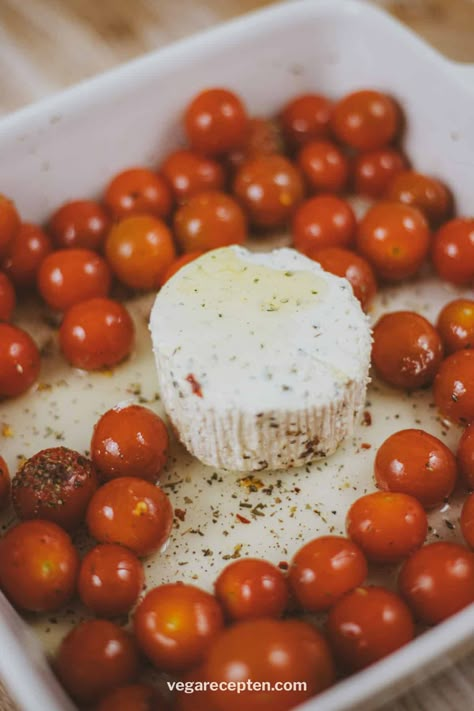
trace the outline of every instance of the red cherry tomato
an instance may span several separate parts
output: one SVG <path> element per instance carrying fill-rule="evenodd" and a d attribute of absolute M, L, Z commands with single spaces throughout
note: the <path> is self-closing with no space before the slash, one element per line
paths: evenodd
<path fill-rule="evenodd" d="M 349 164 L 347 158 L 337 145 L 329 141 L 310 141 L 303 146 L 298 155 L 298 164 L 311 192 L 323 192 L 338 193 L 344 191 L 349 175 Z"/>
<path fill-rule="evenodd" d="M 79 565 L 78 555 L 67 533 L 57 525 L 49 521 L 36 520 L 23 522 L 13 527 L 0 539 L 0 588 L 16 608 L 37 612 L 51 612 L 59 609 L 71 599 L 74 594 Z"/>
<path fill-rule="evenodd" d="M 474 494 L 470 494 L 465 501 L 462 509 L 460 522 L 463 536 L 467 544 L 474 549 Z"/>
<path fill-rule="evenodd" d="M 86 519 L 90 534 L 101 543 L 116 543 L 125 546 L 140 556 L 145 556 L 160 549 L 168 539 L 172 525 L 173 510 L 166 494 L 159 488 L 145 480 L 129 477 L 121 477 L 108 482 L 96 491 L 89 504 Z"/>
<path fill-rule="evenodd" d="M 275 120 L 258 118 L 249 119 L 244 142 L 241 147 L 233 151 L 227 156 L 227 160 L 231 167 L 235 170 L 246 161 L 264 155 L 282 154 L 284 150 L 280 127 Z"/>
<path fill-rule="evenodd" d="M 109 217 L 99 203 L 91 200 L 78 200 L 65 203 L 53 213 L 49 223 L 49 230 L 55 246 L 58 249 L 72 248 L 77 249 L 98 250 L 102 247 L 110 222 Z"/>
<path fill-rule="evenodd" d="M 0 271 L 0 321 L 9 321 L 11 317 L 16 304 L 16 297 L 14 288 L 8 276 L 4 273 Z"/>
<path fill-rule="evenodd" d="M 245 108 L 237 95 L 227 89 L 214 88 L 203 91 L 194 98 L 188 106 L 185 113 L 185 127 L 188 139 L 193 149 L 208 155 L 215 155 L 229 152 L 241 146 L 245 139 L 248 119 Z"/>
<path fill-rule="evenodd" d="M 454 353 L 443 361 L 436 376 L 433 389 L 435 402 L 442 416 L 452 421 L 465 425 L 474 421 L 474 350 L 462 350 Z"/>
<path fill-rule="evenodd" d="M 307 543 L 297 552 L 292 561 L 289 571 L 289 583 L 294 596 L 300 607 L 311 612 L 320 612 L 328 609 L 345 594 L 363 583 L 367 575 L 367 563 L 361 550 L 351 541 L 339 536 L 323 536 Z"/>
<path fill-rule="evenodd" d="M 104 367 L 109 368 L 123 361 L 129 354 L 132 348 L 134 340 L 134 325 L 128 312 L 122 304 L 109 299 L 95 298 L 76 304 L 67 311 L 60 328 L 59 335 L 60 346 L 65 357 L 74 367 L 89 370 L 96 370 Z"/>
<path fill-rule="evenodd" d="M 75 530 L 83 521 L 88 504 L 98 485 L 97 475 L 91 461 L 76 451 L 61 446 L 42 450 L 24 462 L 12 482 L 12 500 L 17 516 L 23 520 L 32 518 L 50 520 L 69 531 Z"/>
<path fill-rule="evenodd" d="M 311 254 L 312 258 L 316 261 L 327 271 L 338 276 L 346 278 L 351 285 L 355 296 L 360 302 L 363 309 L 367 310 L 377 290 L 377 285 L 374 273 L 369 263 L 363 258 L 348 249 L 337 247 L 326 247 Z"/>
<path fill-rule="evenodd" d="M 157 481 L 167 460 L 169 440 L 167 429 L 162 419 L 151 410 L 139 405 L 119 405 L 105 412 L 95 425 L 91 443 L 91 458 L 100 475 L 106 480 L 126 476 L 142 478 L 153 482 Z"/>
<path fill-rule="evenodd" d="M 161 287 L 184 266 L 193 261 L 199 257 L 205 252 L 202 251 L 192 251 L 194 252 L 189 252 L 182 255 L 173 261 L 164 274 L 161 281 Z"/>
<path fill-rule="evenodd" d="M 442 226 L 435 235 L 432 250 L 432 258 L 434 266 L 439 276 L 446 281 L 461 285 L 474 285 L 474 218 L 456 218 Z"/>
<path fill-rule="evenodd" d="M 76 701 L 86 704 L 96 701 L 105 694 L 118 686 L 132 682 L 138 674 L 139 662 L 135 644 L 131 636 L 112 622 L 98 619 L 84 621 L 72 629 L 63 640 L 57 654 L 54 664 L 55 671 L 66 690 Z"/>
<path fill-rule="evenodd" d="M 459 468 L 459 472 L 469 490 L 474 490 L 474 423 L 467 426 L 462 435 L 458 445 L 457 454 L 457 463 Z"/>
<path fill-rule="evenodd" d="M 39 226 L 28 223 L 22 223 L 19 230 L 9 248 L 3 263 L 3 268 L 13 283 L 18 288 L 27 289 L 35 287 L 37 283 L 37 277 L 40 266 L 45 258 L 52 250 L 51 240 Z"/>
<path fill-rule="evenodd" d="M 137 607 L 134 617 L 134 630 L 139 647 L 158 669 L 169 671 L 184 671 L 202 662 L 212 642 L 223 626 L 223 618 L 220 606 L 212 595 L 192 585 L 173 583 L 156 587 L 148 593 Z"/>
<path fill-rule="evenodd" d="M 280 570 L 267 561 L 253 558 L 243 558 L 228 564 L 220 574 L 215 583 L 215 593 L 224 610 L 228 619 L 237 620 L 255 619 L 261 617 L 280 617 L 285 610 L 288 600 L 288 586 L 285 578 Z"/>
<path fill-rule="evenodd" d="M 172 205 L 172 197 L 170 189 L 165 179 L 160 175 L 146 168 L 137 167 L 128 169 L 116 175 L 110 182 L 106 188 L 103 201 L 113 218 L 120 219 L 134 215 L 148 214 L 162 219 L 169 215 Z"/>
<path fill-rule="evenodd" d="M 293 239 L 295 248 L 311 257 L 320 249 L 330 247 L 349 247 L 353 241 L 356 225 L 356 219 L 350 204 L 338 197 L 331 195 L 320 195 L 309 199 L 302 203 L 295 213 L 293 221 Z"/>
<path fill-rule="evenodd" d="M 385 195 L 388 200 L 394 200 L 418 208 L 425 216 L 430 223 L 436 225 L 447 219 L 452 209 L 452 198 L 446 187 L 438 179 L 410 170 L 398 172 L 389 185 Z"/>
<path fill-rule="evenodd" d="M 142 564 L 133 553 L 120 545 L 108 544 L 97 545 L 97 546 L 87 553 L 81 564 L 78 581 L 78 588 L 79 596 L 83 604 L 97 615 L 106 617 L 127 614 L 137 601 L 143 587 L 144 575 Z"/>
<path fill-rule="evenodd" d="M 459 544 L 446 542 L 437 542 L 426 546 L 415 552 L 403 565 L 398 580 L 400 592 L 412 610 L 416 618 L 426 624 L 436 624 L 474 602 L 474 554 Z"/>
<path fill-rule="evenodd" d="M 222 166 L 216 161 L 189 150 L 182 149 L 169 154 L 161 167 L 161 171 L 171 188 L 175 199 L 179 203 L 185 202 L 191 197 L 200 192 L 209 191 L 219 191 L 224 189 L 225 175 Z"/>
<path fill-rule="evenodd" d="M 8 324 L 0 323 L 0 397 L 15 397 L 23 393 L 30 388 L 37 379 L 40 371 L 40 354 L 36 345 L 30 336 L 21 329 Z"/>
<path fill-rule="evenodd" d="M 407 162 L 403 155 L 395 149 L 388 147 L 362 153 L 355 157 L 353 164 L 353 181 L 354 189 L 357 194 L 374 198 L 381 198 L 385 193 L 394 176 L 407 168 Z"/>
<path fill-rule="evenodd" d="M 185 252 L 205 251 L 235 244 L 243 244 L 247 236 L 247 227 L 245 215 L 236 201 L 224 193 L 216 191 L 207 191 L 191 197 L 187 203 L 178 208 L 174 216 L 174 231 L 178 245 Z"/>
<path fill-rule="evenodd" d="M 11 486 L 9 471 L 8 467 L 4 459 L 0 455 L 0 512 L 4 510 L 7 506 L 9 502 Z"/>
<path fill-rule="evenodd" d="M 382 380 L 394 387 L 401 389 L 411 390 L 427 386 L 432 382 L 441 363 L 443 352 L 441 341 L 437 332 L 431 324 L 423 317 L 415 312 L 400 311 L 386 314 L 379 319 L 373 330 L 372 364 Z"/>
<path fill-rule="evenodd" d="M 111 285 L 111 275 L 109 267 L 103 258 L 91 250 L 79 249 L 63 249 L 51 253 L 43 261 L 38 272 L 38 288 L 42 297 L 51 308 L 61 311 L 65 311 L 74 305 L 89 299 L 108 296 Z"/>
<path fill-rule="evenodd" d="M 353 148 L 364 151 L 380 149 L 393 140 L 400 129 L 400 115 L 397 105 L 390 97 L 377 91 L 369 90 L 360 90 L 346 96 L 335 105 L 331 117 L 331 128 L 337 139 Z"/>
<path fill-rule="evenodd" d="M 7 253 L 20 228 L 20 218 L 13 202 L 3 195 L 0 194 L 0 258 L 3 258 Z"/>
<path fill-rule="evenodd" d="M 446 352 L 449 354 L 464 348 L 474 348 L 474 300 L 466 299 L 457 299 L 445 305 L 438 317 L 437 327 L 444 345 Z"/>
<path fill-rule="evenodd" d="M 332 109 L 332 102 L 320 95 L 314 94 L 305 94 L 296 97 L 284 107 L 280 115 L 280 120 L 285 138 L 292 147 L 298 147 L 312 140 L 328 138 L 330 117 Z"/>
<path fill-rule="evenodd" d="M 406 429 L 393 434 L 384 441 L 377 453 L 374 466 L 375 477 L 378 487 L 388 491 L 404 493 L 414 497 L 426 508 L 438 507 L 450 496 L 456 483 L 457 471 L 454 455 L 442 441 L 430 434 L 419 429 Z"/>
<path fill-rule="evenodd" d="M 392 653 L 412 640 L 414 636 L 414 626 L 410 610 L 399 596 L 381 587 L 370 586 L 357 588 L 340 599 L 330 610 L 327 625 L 329 643 L 336 657 L 343 667 L 351 671 L 357 671 L 374 663 Z"/>
<path fill-rule="evenodd" d="M 153 687 L 146 684 L 133 684 L 126 686 L 122 686 L 112 690 L 102 699 L 97 707 L 96 711 L 165 711 L 170 707 L 162 700 Z"/>

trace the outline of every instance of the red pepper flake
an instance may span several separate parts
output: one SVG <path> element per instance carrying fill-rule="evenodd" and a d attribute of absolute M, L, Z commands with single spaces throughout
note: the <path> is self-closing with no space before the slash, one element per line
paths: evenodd
<path fill-rule="evenodd" d="M 372 445 L 369 443 L 363 442 L 365 443 L 361 443 L 360 447 L 365 450 L 370 449 Z"/>
<path fill-rule="evenodd" d="M 185 520 L 186 514 L 186 510 L 181 509 L 179 508 L 175 508 L 174 512 L 176 517 L 181 521 L 184 522 Z"/>
<path fill-rule="evenodd" d="M 237 513 L 236 516 L 237 520 L 242 523 L 245 524 L 250 524 L 251 522 L 250 520 L 241 515 Z"/>
<path fill-rule="evenodd" d="M 365 426 L 370 426 L 372 423 L 372 417 L 370 412 L 366 410 L 366 411 L 363 412 L 362 424 Z"/>
<path fill-rule="evenodd" d="M 282 570 L 288 570 L 289 566 L 289 565 L 286 561 L 282 561 L 278 563 L 278 568 Z"/>
<path fill-rule="evenodd" d="M 193 374 L 190 374 L 184 379 L 191 384 L 193 394 L 197 395 L 197 396 L 202 398 L 203 397 L 201 388 L 200 384 L 197 380 Z"/>

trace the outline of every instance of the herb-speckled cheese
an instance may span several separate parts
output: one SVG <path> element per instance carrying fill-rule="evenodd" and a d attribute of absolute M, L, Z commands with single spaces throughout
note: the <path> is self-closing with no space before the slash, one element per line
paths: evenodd
<path fill-rule="evenodd" d="M 232 470 L 283 469 L 304 464 L 333 452 L 352 429 L 355 419 L 364 403 L 370 359 L 371 336 L 369 323 L 346 280 L 327 273 L 315 262 L 288 247 L 268 253 L 253 253 L 241 247 L 228 247 L 209 252 L 181 269 L 159 292 L 152 310 L 150 326 L 162 397 L 167 413 L 181 440 L 190 452 L 206 464 Z"/>

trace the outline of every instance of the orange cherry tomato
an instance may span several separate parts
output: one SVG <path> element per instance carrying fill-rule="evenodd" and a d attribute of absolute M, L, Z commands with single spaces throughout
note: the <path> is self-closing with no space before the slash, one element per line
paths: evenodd
<path fill-rule="evenodd" d="M 394 139 L 400 129 L 400 112 L 394 101 L 388 96 L 377 91 L 369 90 L 359 90 L 348 95 L 335 104 L 331 117 L 331 128 L 337 139 L 353 148 L 364 151 L 374 150 L 382 148 Z"/>
<path fill-rule="evenodd" d="M 285 610 L 288 600 L 288 586 L 285 578 L 279 569 L 267 561 L 253 558 L 243 558 L 227 565 L 220 574 L 215 583 L 215 594 L 221 604 L 228 619 L 237 620 L 256 619 L 260 617 L 280 617 Z"/>
<path fill-rule="evenodd" d="M 193 667 L 202 662 L 212 642 L 223 626 L 223 616 L 220 606 L 213 596 L 197 587 L 180 583 L 173 583 L 159 586 L 148 592 L 137 608 L 134 617 L 134 631 L 140 649 L 158 669 L 168 671 L 182 671 Z"/>
<path fill-rule="evenodd" d="M 311 257 L 321 265 L 323 269 L 338 276 L 346 278 L 351 285 L 355 296 L 360 302 L 363 309 L 366 310 L 370 304 L 377 290 L 377 285 L 374 273 L 369 263 L 362 257 L 356 254 L 350 250 L 339 247 L 326 247 L 311 254 Z"/>
<path fill-rule="evenodd" d="M 196 96 L 186 108 L 184 120 L 187 136 L 192 148 L 204 154 L 215 155 L 226 153 L 241 146 L 245 139 L 248 119 L 245 108 L 238 96 L 229 90 L 220 88 L 212 88 L 203 91 Z"/>
<path fill-rule="evenodd" d="M 0 455 L 0 512 L 4 510 L 7 506 L 9 502 L 10 496 L 11 485 L 9 471 L 7 464 L 4 459 Z"/>
<path fill-rule="evenodd" d="M 355 157 L 353 164 L 353 181 L 354 189 L 357 194 L 374 198 L 381 198 L 385 193 L 393 178 L 402 171 L 407 168 L 407 162 L 404 156 L 394 148 L 386 147 L 361 153 Z"/>
<path fill-rule="evenodd" d="M 53 522 L 37 520 L 23 522 L 9 529 L 0 541 L 0 588 L 16 608 L 36 612 L 51 612 L 59 609 L 71 599 L 74 594 L 79 565 L 78 555 L 67 533 Z"/>
<path fill-rule="evenodd" d="M 463 536 L 467 544 L 474 549 L 474 494 L 470 494 L 465 501 L 462 509 L 460 522 Z"/>
<path fill-rule="evenodd" d="M 97 707 L 96 711 L 166 711 L 169 707 L 160 697 L 152 686 L 145 684 L 130 684 L 132 685 L 122 686 L 112 690 L 102 699 Z"/>
<path fill-rule="evenodd" d="M 134 289 L 156 289 L 159 285 L 163 275 L 176 257 L 176 253 L 172 238 L 171 232 L 163 221 L 152 216 L 146 215 L 138 215 L 123 219 L 112 227 L 107 238 L 105 248 L 107 259 L 112 269 L 121 282 Z"/>
<path fill-rule="evenodd" d="M 280 127 L 275 120 L 258 118 L 249 118 L 245 139 L 241 147 L 231 152 L 227 157 L 227 161 L 234 170 L 246 161 L 264 155 L 283 154 L 284 148 Z"/>
<path fill-rule="evenodd" d="M 442 441 L 430 434 L 419 429 L 405 429 L 393 434 L 384 441 L 377 452 L 374 467 L 375 479 L 379 488 L 387 491 L 404 493 L 414 497 L 426 508 L 436 507 L 444 503 L 453 491 L 457 477 L 457 470 L 455 457 L 449 449 Z"/>
<path fill-rule="evenodd" d="M 367 575 L 367 563 L 361 549 L 351 541 L 339 536 L 322 536 L 307 543 L 297 552 L 292 561 L 289 571 L 289 584 L 295 598 L 300 607 L 311 612 L 319 612 L 327 610 L 339 599 L 345 594 L 363 583 Z"/>
<path fill-rule="evenodd" d="M 205 253 L 202 251 L 192 251 L 184 254 L 174 260 L 164 274 L 161 281 L 161 287 L 184 266 L 193 261 Z"/>
<path fill-rule="evenodd" d="M 280 120 L 285 138 L 292 147 L 299 147 L 312 140 L 326 139 L 329 134 L 329 125 L 332 108 L 332 102 L 325 97 L 315 94 L 304 94 L 294 98 L 284 107 L 280 115 Z"/>
<path fill-rule="evenodd" d="M 137 167 L 128 169 L 116 175 L 110 182 L 106 188 L 104 196 L 104 203 L 114 219 L 122 219 L 134 215 L 148 214 L 160 218 L 168 217 L 172 207 L 172 196 L 171 191 L 165 179 L 160 175 L 146 168 Z"/>
<path fill-rule="evenodd" d="M 272 228 L 285 226 L 290 219 L 295 209 L 302 200 L 304 195 L 304 184 L 299 170 L 284 156 L 274 154 L 272 155 L 260 155 L 243 163 L 236 174 L 233 187 L 233 192 L 248 215 L 250 221 L 254 226 L 262 228 Z"/>
<path fill-rule="evenodd" d="M 167 461 L 169 441 L 167 429 L 162 419 L 151 410 L 140 405 L 118 405 L 102 415 L 94 428 L 91 444 L 91 458 L 101 477 L 106 480 L 126 476 L 146 479 L 154 483 L 158 480 Z"/>
<path fill-rule="evenodd" d="M 129 477 L 114 478 L 102 486 L 96 491 L 89 504 L 86 519 L 90 534 L 100 543 L 115 543 L 125 546 L 140 556 L 145 556 L 160 549 L 168 539 L 172 525 L 173 510 L 166 494 L 159 488 L 145 480 Z"/>
<path fill-rule="evenodd" d="M 83 604 L 97 615 L 106 617 L 127 614 L 137 601 L 143 587 L 144 579 L 143 566 L 137 557 L 129 550 L 119 545 L 111 544 L 98 545 L 88 552 L 82 561 L 79 573 L 78 584 L 78 593 Z"/>
<path fill-rule="evenodd" d="M 312 258 L 317 251 L 327 247 L 347 247 L 352 244 L 356 225 L 356 219 L 350 204 L 335 195 L 320 195 L 304 201 L 294 214 L 293 225 L 293 239 L 295 248 Z"/>
<path fill-rule="evenodd" d="M 113 623 L 105 620 L 96 619 L 82 622 L 72 629 L 62 641 L 54 663 L 55 672 L 68 693 L 77 701 L 85 704 L 96 701 L 105 694 L 118 686 L 130 683 L 137 677 L 139 666 L 139 659 L 134 641 L 128 633 Z"/>
<path fill-rule="evenodd" d="M 174 216 L 174 231 L 178 245 L 185 252 L 205 251 L 235 244 L 243 244 L 247 237 L 247 226 L 245 216 L 241 208 L 233 198 L 222 192 L 214 191 L 206 191 L 191 197 L 187 203 L 178 208 Z"/>
<path fill-rule="evenodd" d="M 298 155 L 298 165 L 311 192 L 323 192 L 338 193 L 343 191 L 347 183 L 349 172 L 349 164 L 347 158 L 337 145 L 329 141 L 310 141 L 303 146 Z"/>
<path fill-rule="evenodd" d="M 437 328 L 439 332 L 446 351 L 449 354 L 465 348 L 474 348 L 474 300 L 466 299 L 457 299 L 445 305 L 438 316 Z"/>
<path fill-rule="evenodd" d="M 337 659 L 346 670 L 355 671 L 362 669 L 380 660 L 411 641 L 414 636 L 414 626 L 410 610 L 399 596 L 381 587 L 371 586 L 357 588 L 338 601 L 330 610 L 327 625 L 329 643 Z"/>
<path fill-rule="evenodd" d="M 15 286 L 24 289 L 35 287 L 37 283 L 37 275 L 41 264 L 45 258 L 52 250 L 52 244 L 48 235 L 37 225 L 26 223 L 22 223 L 19 230 L 10 246 L 3 262 L 3 268 Z"/>
<path fill-rule="evenodd" d="M 7 397 L 15 397 L 23 393 L 30 388 L 37 379 L 40 371 L 40 353 L 33 339 L 23 330 L 10 324 L 0 323 L 0 398 Z"/>
<path fill-rule="evenodd" d="M 50 520 L 69 531 L 76 529 L 84 520 L 88 504 L 98 485 L 98 478 L 91 461 L 76 451 L 63 447 L 55 447 L 42 450 L 25 461 L 21 466 L 12 482 L 12 499 L 16 514 L 22 520 L 35 518 L 36 519 Z"/>
<path fill-rule="evenodd" d="M 109 267 L 103 258 L 91 250 L 79 249 L 63 249 L 51 253 L 43 261 L 38 272 L 38 288 L 42 297 L 51 308 L 61 311 L 65 311 L 74 305 L 92 298 L 108 296 L 111 285 L 111 275 Z"/>
<path fill-rule="evenodd" d="M 57 249 L 73 248 L 78 249 L 98 250 L 102 247 L 105 237 L 110 225 L 109 217 L 99 203 L 91 200 L 78 200 L 68 202 L 59 207 L 49 220 L 49 230 L 54 244 Z"/>
<path fill-rule="evenodd" d="M 452 210 L 452 197 L 445 185 L 435 178 L 410 170 L 403 170 L 394 176 L 387 189 L 385 197 L 389 200 L 394 200 L 418 208 L 425 216 L 430 223 L 436 225 L 446 220 Z"/>
<path fill-rule="evenodd" d="M 434 400 L 442 416 L 454 422 L 464 425 L 474 421 L 474 351 L 465 349 L 455 352 L 443 361 L 434 380 Z"/>
<path fill-rule="evenodd" d="M 466 427 L 459 441 L 457 452 L 457 463 L 459 468 L 459 472 L 469 490 L 474 490 L 474 423 Z"/>
<path fill-rule="evenodd" d="M 179 203 L 185 202 L 190 198 L 200 192 L 209 191 L 218 191 L 224 189 L 225 177 L 223 168 L 217 161 L 194 152 L 190 150 L 182 149 L 168 155 L 161 167 L 161 171 L 168 183 L 173 193 L 175 200 Z"/>
<path fill-rule="evenodd" d="M 16 305 L 16 297 L 14 288 L 8 276 L 4 273 L 0 271 L 0 321 L 9 321 Z"/>
<path fill-rule="evenodd" d="M 380 378 L 385 382 L 394 387 L 407 390 L 412 390 L 429 385 L 433 380 L 441 363 L 443 352 L 441 341 L 437 332 L 431 324 L 423 317 L 415 312 L 405 311 L 400 311 L 386 314 L 379 319 L 373 330 L 372 363 Z"/>
<path fill-rule="evenodd" d="M 436 271 L 441 278 L 449 282 L 460 285 L 474 285 L 474 218 L 457 218 L 448 222 L 439 229 L 434 238 L 432 253 L 432 259 Z"/>
<path fill-rule="evenodd" d="M 376 272 L 381 278 L 390 281 L 400 281 L 414 276 L 420 269 L 428 253 L 430 238 L 430 233 L 426 220 L 420 211 L 413 207 L 399 203 L 382 201 L 370 208 L 359 224 L 356 241 L 357 250 L 369 261 Z"/>
<path fill-rule="evenodd" d="M 437 542 L 425 546 L 413 554 L 402 566 L 398 580 L 400 592 L 412 610 L 416 618 L 426 624 L 432 625 L 438 623 L 474 602 L 474 554 L 459 544 L 447 542 Z"/>
<path fill-rule="evenodd" d="M 20 228 L 20 218 L 13 202 L 3 195 L 0 194 L 0 258 L 3 258 L 7 253 Z"/>

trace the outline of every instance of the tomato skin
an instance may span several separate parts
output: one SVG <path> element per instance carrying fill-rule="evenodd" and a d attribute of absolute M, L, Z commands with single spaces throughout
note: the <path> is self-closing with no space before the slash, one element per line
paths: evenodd
<path fill-rule="evenodd" d="M 460 521 L 462 534 L 466 542 L 470 548 L 474 549 L 474 494 L 471 493 L 466 499 L 463 505 Z"/>
<path fill-rule="evenodd" d="M 158 695 L 154 688 L 146 684 L 132 684 L 130 685 L 117 687 L 109 692 L 105 697 L 103 697 L 97 707 L 96 711 L 166 711 L 169 707 Z"/>
<path fill-rule="evenodd" d="M 62 322 L 59 333 L 60 347 L 65 357 L 74 367 L 86 370 L 95 370 L 116 365 L 125 359 L 129 354 L 133 346 L 135 330 L 133 322 L 128 312 L 123 305 L 110 299 L 100 298 L 95 298 L 76 304 L 67 311 Z"/>
<path fill-rule="evenodd" d="M 8 321 L 10 320 L 16 304 L 16 297 L 14 288 L 8 276 L 4 273 L 0 271 L 0 321 Z"/>
<path fill-rule="evenodd" d="M 167 460 L 169 441 L 167 429 L 162 419 L 151 410 L 139 405 L 119 405 L 105 412 L 95 425 L 91 443 L 91 458 L 103 480 L 107 480 L 119 477 L 138 477 L 153 482 L 157 481 Z"/>
<path fill-rule="evenodd" d="M 472 285 L 474 281 L 474 218 L 455 218 L 443 225 L 435 235 L 432 248 L 432 260 L 436 271 L 441 278 L 449 282 L 459 285 Z"/>
<path fill-rule="evenodd" d="M 52 244 L 48 235 L 37 225 L 29 223 L 21 223 L 19 230 L 9 248 L 3 262 L 3 268 L 15 286 L 20 289 L 29 289 L 35 287 L 37 283 L 37 276 L 41 263 L 52 250 Z"/>
<path fill-rule="evenodd" d="M 330 124 L 333 133 L 337 139 L 355 149 L 364 151 L 380 149 L 393 140 L 400 129 L 400 116 L 398 107 L 390 97 L 377 91 L 367 90 L 361 90 L 349 94 L 336 103 L 332 112 Z"/>
<path fill-rule="evenodd" d="M 439 332 L 447 354 L 466 348 L 474 348 L 474 300 L 466 299 L 456 299 L 445 305 L 438 316 L 437 328 Z"/>
<path fill-rule="evenodd" d="M 399 596 L 381 587 L 369 586 L 357 588 L 340 599 L 330 610 L 327 625 L 329 643 L 336 657 L 343 667 L 351 671 L 357 671 L 366 667 L 385 657 L 409 642 L 414 638 L 414 625 L 410 610 Z"/>
<path fill-rule="evenodd" d="M 190 150 L 182 149 L 168 155 L 161 167 L 161 171 L 168 183 L 173 193 L 175 200 L 180 204 L 185 202 L 198 193 L 210 190 L 222 191 L 225 183 L 225 176 L 223 168 L 217 161 L 199 154 Z"/>
<path fill-rule="evenodd" d="M 10 324 L 0 323 L 0 397 L 15 397 L 20 395 L 30 388 L 37 379 L 40 371 L 40 353 L 35 343 L 26 331 Z"/>
<path fill-rule="evenodd" d="M 237 95 L 227 89 L 217 88 L 212 88 L 203 91 L 196 96 L 187 107 L 184 118 L 186 133 L 192 148 L 201 153 L 213 156 L 228 152 L 240 147 L 244 141 L 248 120 L 245 108 Z"/>
<path fill-rule="evenodd" d="M 35 519 L 49 520 L 69 531 L 76 529 L 83 521 L 88 504 L 98 485 L 98 478 L 91 461 L 76 451 L 63 447 L 54 447 L 38 452 L 22 464 L 12 482 L 12 500 L 16 513 L 20 520 Z"/>
<path fill-rule="evenodd" d="M 11 484 L 9 470 L 7 464 L 4 459 L 0 455 L 0 512 L 4 510 L 7 506 L 10 498 Z"/>
<path fill-rule="evenodd" d="M 407 168 L 407 162 L 404 156 L 394 148 L 387 147 L 361 153 L 355 157 L 352 168 L 354 189 L 357 194 L 374 198 L 381 198 L 386 192 L 389 185 L 394 177 Z"/>
<path fill-rule="evenodd" d="M 412 170 L 406 170 L 398 173 L 390 183 L 386 192 L 386 198 L 416 207 L 422 212 L 430 223 L 436 225 L 447 219 L 452 209 L 452 198 L 446 187 L 439 180 Z"/>
<path fill-rule="evenodd" d="M 327 271 L 338 276 L 346 278 L 351 285 L 355 296 L 360 302 L 363 309 L 367 310 L 377 290 L 377 285 L 374 273 L 369 263 L 364 259 L 350 250 L 339 247 L 328 247 L 315 251 L 311 256 L 316 261 Z"/>
<path fill-rule="evenodd" d="M 164 218 L 168 216 L 172 207 L 172 197 L 170 189 L 165 179 L 160 175 L 146 168 L 136 167 L 122 171 L 111 180 L 106 188 L 104 196 L 104 203 L 112 216 L 116 220 L 135 215 L 149 214 L 159 218 Z"/>
<path fill-rule="evenodd" d="M 77 701 L 85 704 L 96 701 L 105 694 L 118 686 L 132 682 L 138 674 L 139 662 L 135 644 L 131 636 L 125 631 L 111 622 L 99 619 L 83 621 L 72 629 L 63 640 L 57 654 L 54 664 L 55 672 L 68 693 Z"/>
<path fill-rule="evenodd" d="M 285 138 L 291 146 L 297 148 L 312 140 L 326 139 L 329 134 L 329 124 L 332 107 L 332 102 L 325 97 L 315 94 L 306 94 L 294 97 L 283 109 L 279 118 Z"/>
<path fill-rule="evenodd" d="M 178 246 L 185 252 L 205 251 L 235 244 L 243 244 L 247 237 L 247 227 L 245 215 L 237 202 L 231 197 L 222 192 L 214 191 L 207 191 L 191 197 L 187 203 L 178 208 L 174 216 L 174 230 Z"/>
<path fill-rule="evenodd" d="M 0 539 L 0 587 L 5 594 L 16 608 L 34 612 L 51 612 L 59 609 L 73 597 L 75 589 L 79 565 L 78 555 L 67 533 L 52 521 L 32 520 L 17 524 Z"/>
<path fill-rule="evenodd" d="M 419 429 L 405 429 L 393 434 L 384 441 L 377 452 L 374 467 L 375 478 L 378 487 L 386 491 L 399 492 L 415 497 L 427 509 L 442 505 L 453 491 L 457 477 L 457 470 L 455 457 L 449 449 L 442 441 L 430 434 Z"/>
<path fill-rule="evenodd" d="M 140 556 L 146 556 L 160 549 L 168 539 L 172 526 L 173 511 L 169 499 L 163 491 L 146 480 L 130 477 L 121 477 L 109 481 L 96 491 L 89 504 L 86 519 L 90 534 L 101 543 L 116 543 L 124 546 Z"/>
<path fill-rule="evenodd" d="M 295 248 L 312 258 L 318 250 L 330 247 L 348 248 L 353 242 L 356 225 L 356 219 L 350 204 L 335 195 L 319 195 L 303 202 L 296 211 L 293 220 L 292 234 Z"/>
<path fill-rule="evenodd" d="M 311 612 L 320 612 L 328 609 L 345 594 L 363 583 L 367 575 L 367 563 L 362 552 L 356 544 L 351 541 L 339 536 L 323 536 L 310 541 L 297 551 L 292 561 L 289 571 L 289 581 L 290 587 L 300 607 Z"/>
<path fill-rule="evenodd" d="M 347 158 L 337 145 L 329 141 L 312 141 L 305 144 L 299 152 L 297 162 L 311 192 L 323 192 L 338 193 L 343 191 L 347 183 L 349 172 L 349 164 Z"/>
<path fill-rule="evenodd" d="M 49 221 L 49 231 L 56 249 L 64 249 L 68 248 L 94 250 L 99 250 L 102 246 L 107 232 L 110 226 L 110 219 L 99 203 L 91 200 L 77 200 L 64 203 L 54 212 Z"/>
<path fill-rule="evenodd" d="M 408 390 L 412 390 L 429 385 L 433 380 L 442 361 L 443 351 L 441 341 L 437 332 L 431 324 L 423 317 L 415 312 L 399 311 L 383 315 L 375 325 L 373 332 L 372 363 L 379 376 L 383 381 L 396 388 Z"/>
<path fill-rule="evenodd" d="M 464 425 L 474 421 L 474 351 L 465 349 L 455 352 L 446 358 L 442 363 L 435 378 L 433 390 L 435 403 L 442 416 L 454 422 Z"/>
<path fill-rule="evenodd" d="M 284 147 L 280 128 L 276 121 L 269 119 L 256 117 L 249 119 L 244 142 L 241 147 L 231 152 L 227 157 L 227 161 L 231 168 L 235 170 L 246 161 L 264 155 L 282 154 L 284 150 Z"/>
<path fill-rule="evenodd" d="M 406 601 L 417 619 L 426 624 L 434 625 L 454 614 L 474 601 L 474 554 L 459 544 L 447 542 L 437 542 L 425 546 L 414 553 L 402 566 L 398 580 L 399 589 L 402 596 Z"/>
<path fill-rule="evenodd" d="M 20 227 L 20 218 L 13 202 L 5 196 L 0 193 L 0 258 L 2 258 L 6 255 L 18 232 Z"/>
<path fill-rule="evenodd" d="M 204 251 L 193 251 L 184 254 L 174 260 L 163 275 L 160 285 L 160 287 L 163 287 L 165 283 L 181 269 L 181 268 L 190 263 L 204 254 Z"/>
<path fill-rule="evenodd" d="M 228 619 L 239 621 L 249 619 L 257 619 L 263 617 L 280 617 L 285 610 L 288 600 L 288 587 L 286 579 L 279 569 L 267 561 L 253 558 L 243 558 L 227 565 L 215 581 L 215 595 L 221 604 Z"/>
<path fill-rule="evenodd" d="M 474 422 L 466 427 L 462 435 L 458 444 L 457 455 L 457 461 L 459 472 L 469 490 L 474 490 Z"/>

